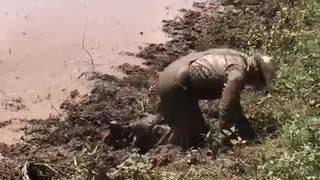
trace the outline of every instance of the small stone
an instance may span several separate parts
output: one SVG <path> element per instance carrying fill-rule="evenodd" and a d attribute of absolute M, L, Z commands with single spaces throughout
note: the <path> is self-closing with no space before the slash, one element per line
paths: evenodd
<path fill-rule="evenodd" d="M 311 106 L 314 106 L 316 103 L 316 101 L 314 100 L 312 100 L 309 102 Z"/>

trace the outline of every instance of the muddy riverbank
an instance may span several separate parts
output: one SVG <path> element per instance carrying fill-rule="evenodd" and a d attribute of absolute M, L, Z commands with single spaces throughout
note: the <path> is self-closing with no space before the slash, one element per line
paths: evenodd
<path fill-rule="evenodd" d="M 122 52 L 137 52 L 149 43 L 163 43 L 169 39 L 162 31 L 161 23 L 163 19 L 171 18 L 180 13 L 179 8 L 192 8 L 192 1 L 175 1 L 171 0 L 161 1 L 155 1 L 139 0 L 134 2 L 125 0 L 119 1 L 88 1 L 84 0 L 78 1 L 40 1 L 34 0 L 26 2 L 18 0 L 10 1 L 5 0 L 0 2 L 0 100 L 2 104 L 0 111 L 0 122 L 14 119 L 15 125 L 0 129 L 0 133 L 6 135 L 0 137 L 0 142 L 11 143 L 22 135 L 17 130 L 25 125 L 19 119 L 45 119 L 59 114 L 59 106 L 68 96 L 71 91 L 76 90 L 82 95 L 86 94 L 92 89 L 93 83 L 78 78 L 82 73 L 92 69 L 90 55 L 95 67 L 95 71 L 123 77 L 123 72 L 116 67 L 124 63 L 139 65 L 145 60 L 127 55 Z"/>
<path fill-rule="evenodd" d="M 94 72 L 85 74 L 79 79 L 92 83 L 92 89 L 88 94 L 81 92 L 74 91 L 70 94 L 71 89 L 67 94 L 66 101 L 56 106 L 62 108 L 61 112 L 56 114 L 45 120 L 30 120 L 25 129 L 22 143 L 13 145 L 1 144 L 0 151 L 3 157 L 0 169 L 3 178 L 7 177 L 18 178 L 18 170 L 26 169 L 21 173 L 38 179 L 43 174 L 47 176 L 41 179 L 55 179 L 81 177 L 90 178 L 94 177 L 104 179 L 113 178 L 126 179 L 121 174 L 117 174 L 118 166 L 135 151 L 130 145 L 128 136 L 121 136 L 110 142 L 104 141 L 110 129 L 110 122 L 116 122 L 120 124 L 127 124 L 143 117 L 147 113 L 154 113 L 158 99 L 153 88 L 157 78 L 157 72 L 161 70 L 167 65 L 178 57 L 190 52 L 216 47 L 230 47 L 247 51 L 251 47 L 259 48 L 260 44 L 259 40 L 248 43 L 250 39 L 249 32 L 252 27 L 261 25 L 269 27 L 275 19 L 276 12 L 280 10 L 281 2 L 276 2 L 248 0 L 243 2 L 223 1 L 212 1 L 205 3 L 194 3 L 195 10 L 181 9 L 182 17 L 173 19 L 169 18 L 163 22 L 162 30 L 171 38 L 168 42 L 155 42 L 145 47 L 139 48 L 136 43 L 126 46 L 139 50 L 124 49 L 120 50 L 133 52 L 128 58 L 144 58 L 139 63 L 125 62 L 114 64 L 118 71 L 128 75 L 121 79 L 108 72 Z M 185 153 L 168 148 L 163 151 L 152 150 L 150 158 L 153 158 L 154 166 L 165 166 L 182 157 L 187 157 Z M 211 160 L 217 158 L 217 152 L 203 150 L 202 158 Z M 233 176 L 235 166 L 223 168 L 225 178 Z M 138 31 L 137 36 L 145 36 L 148 31 Z M 83 55 L 83 59 L 88 60 L 78 43 L 78 49 Z M 145 173 L 151 179 L 154 174 Z M 97 68 L 102 63 L 96 60 Z M 230 152 L 230 161 L 235 156 Z M 115 44 L 120 41 L 115 37 Z M 127 39 L 123 33 L 121 38 Z M 196 163 L 191 159 L 190 164 Z M 155 23 L 153 18 L 150 23 Z M 140 68 L 141 63 L 145 68 Z M 266 130 L 261 130 L 262 135 Z M 156 21 L 161 24 L 162 20 Z M 208 107 L 206 111 L 211 112 Z M 133 175 L 136 179 L 140 177 Z M 107 37 L 104 42 L 107 43 Z"/>

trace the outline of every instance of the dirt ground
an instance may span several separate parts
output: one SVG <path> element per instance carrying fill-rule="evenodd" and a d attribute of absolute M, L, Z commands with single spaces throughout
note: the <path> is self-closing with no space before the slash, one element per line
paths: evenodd
<path fill-rule="evenodd" d="M 195 10 L 188 10 L 182 9 L 183 17 L 163 21 L 163 30 L 170 36 L 171 40 L 163 44 L 151 44 L 136 54 L 129 54 L 145 59 L 147 68 L 143 68 L 137 65 L 123 64 L 118 68 L 127 75 L 122 79 L 106 74 L 90 72 L 84 74 L 79 78 L 94 82 L 94 87 L 90 93 L 81 97 L 77 91 L 73 91 L 65 102 L 60 105 L 62 111 L 56 116 L 43 120 L 36 119 L 28 121 L 27 125 L 23 129 L 25 133 L 22 142 L 14 145 L 0 144 L 1 157 L 0 168 L 0 179 L 21 179 L 21 174 L 27 175 L 32 179 L 66 179 L 72 177 L 76 168 L 83 169 L 92 169 L 99 174 L 90 176 L 98 176 L 102 179 L 108 179 L 106 174 L 126 159 L 135 150 L 130 145 L 132 138 L 125 129 L 121 129 L 120 125 L 126 125 L 144 117 L 148 113 L 152 114 L 156 111 L 158 99 L 155 93 L 155 83 L 157 79 L 157 72 L 179 57 L 193 51 L 199 51 L 215 47 L 229 47 L 247 51 L 251 46 L 259 49 L 261 41 L 254 41 L 249 44 L 249 30 L 255 26 L 262 25 L 270 29 L 282 1 L 269 1 L 251 0 L 239 1 L 225 0 L 221 2 L 195 3 Z M 117 128 L 119 133 L 111 138 L 107 138 L 111 128 Z M 260 134 L 271 133 L 257 124 Z M 206 106 L 202 109 L 208 113 L 211 108 Z M 0 123 L 0 126 L 5 126 L 11 122 Z M 211 114 L 207 114 L 206 118 L 212 118 Z M 153 155 L 160 152 L 153 150 Z M 24 167 L 29 171 L 23 171 Z M 55 170 L 48 168 L 53 166 Z"/>

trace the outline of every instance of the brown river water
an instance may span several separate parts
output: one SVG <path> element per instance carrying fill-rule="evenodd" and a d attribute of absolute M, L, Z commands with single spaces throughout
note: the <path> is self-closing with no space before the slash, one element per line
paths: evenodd
<path fill-rule="evenodd" d="M 137 52 L 139 46 L 144 46 L 148 43 L 159 43 L 164 42 L 168 39 L 161 30 L 162 20 L 172 18 L 179 14 L 179 9 L 183 8 L 190 9 L 194 1 L 190 0 L 27 0 L 0 0 L 0 123 L 12 118 L 12 123 L 7 126 L 0 128 L 0 142 L 12 143 L 20 137 L 22 132 L 18 129 L 24 125 L 19 119 L 44 119 L 51 115 L 57 115 L 60 103 L 68 96 L 70 92 L 76 89 L 82 94 L 87 93 L 93 83 L 77 78 L 81 73 L 91 69 L 89 56 L 82 47 L 83 36 L 85 31 L 84 45 L 93 57 L 96 71 L 122 76 L 116 67 L 122 63 L 139 64 L 144 61 L 138 58 L 120 55 L 121 51 Z"/>

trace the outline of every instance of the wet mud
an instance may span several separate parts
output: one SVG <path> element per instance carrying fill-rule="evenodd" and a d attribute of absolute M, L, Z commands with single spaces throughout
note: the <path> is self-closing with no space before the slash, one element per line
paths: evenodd
<path fill-rule="evenodd" d="M 18 0 L 2 0 L 0 4 L 0 104 L 0 122 L 10 119 L 45 119 L 51 116 L 59 115 L 59 106 L 67 97 L 72 90 L 78 90 L 81 96 L 89 92 L 94 84 L 82 78 L 77 79 L 83 72 L 92 70 L 91 59 L 94 64 L 94 71 L 105 73 L 119 77 L 125 76 L 117 67 L 125 62 L 134 65 L 140 65 L 144 60 L 133 56 L 128 56 L 121 52 L 129 52 L 134 53 L 139 52 L 139 48 L 145 47 L 149 43 L 163 43 L 168 39 L 161 29 L 161 21 L 166 18 L 171 18 L 178 14 L 177 8 L 190 8 L 192 4 L 191 0 L 181 1 L 166 0 L 162 1 L 152 0 L 141 0 L 135 1 L 125 0 L 115 2 L 111 0 L 104 1 L 96 0 L 91 1 L 85 0 L 76 0 L 66 1 L 62 0 L 52 1 L 43 1 L 33 0 L 26 2 Z M 0 142 L 8 142 L 13 143 L 19 139 L 19 135 L 5 138 L 0 137 Z M 18 98 L 21 103 L 14 102 Z"/>
<path fill-rule="evenodd" d="M 226 0 L 221 2 L 195 3 L 195 10 L 182 9 L 183 16 L 170 20 L 163 20 L 163 30 L 170 38 L 169 42 L 157 44 L 153 43 L 141 49 L 141 51 L 129 55 L 143 58 L 145 67 L 124 63 L 117 68 L 127 76 L 120 78 L 106 73 L 90 72 L 82 74 L 80 78 L 94 83 L 93 88 L 88 94 L 82 96 L 75 92 L 71 93 L 67 99 L 60 106 L 62 111 L 57 115 L 45 120 L 33 119 L 23 129 L 25 133 L 20 143 L 12 145 L 0 144 L 0 152 L 3 157 L 0 166 L 0 179 L 17 179 L 19 171 L 28 168 L 28 173 L 21 171 L 24 175 L 28 174 L 36 179 L 72 178 L 74 174 L 74 169 L 78 168 L 89 169 L 99 174 L 97 176 L 89 173 L 89 177 L 98 176 L 102 179 L 108 179 L 108 171 L 112 170 L 135 150 L 131 145 L 132 140 L 129 132 L 122 128 L 144 117 L 149 113 L 154 114 L 157 108 L 158 98 L 156 94 L 156 87 L 157 73 L 177 58 L 190 52 L 203 50 L 215 47 L 228 47 L 247 51 L 251 47 L 259 48 L 262 42 L 256 41 L 249 44 L 248 31 L 255 25 L 271 26 L 282 1 L 260 1 L 256 0 L 236 1 Z M 168 163 L 173 159 L 170 152 L 176 155 L 180 153 L 176 148 L 164 150 L 155 149 L 150 150 L 150 155 L 159 153 L 168 154 L 168 160 L 164 164 Z M 215 118 L 210 112 L 215 112 L 214 108 L 203 105 L 203 109 L 206 113 L 206 118 Z M 259 134 L 269 134 L 274 132 L 273 127 L 266 129 L 260 127 Z M 111 128 L 119 128 L 118 133 L 112 139 L 108 139 Z M 58 172 L 53 172 L 45 164 L 49 164 Z M 76 165 L 85 164 L 82 168 Z M 45 174 L 49 177 L 40 176 Z"/>

